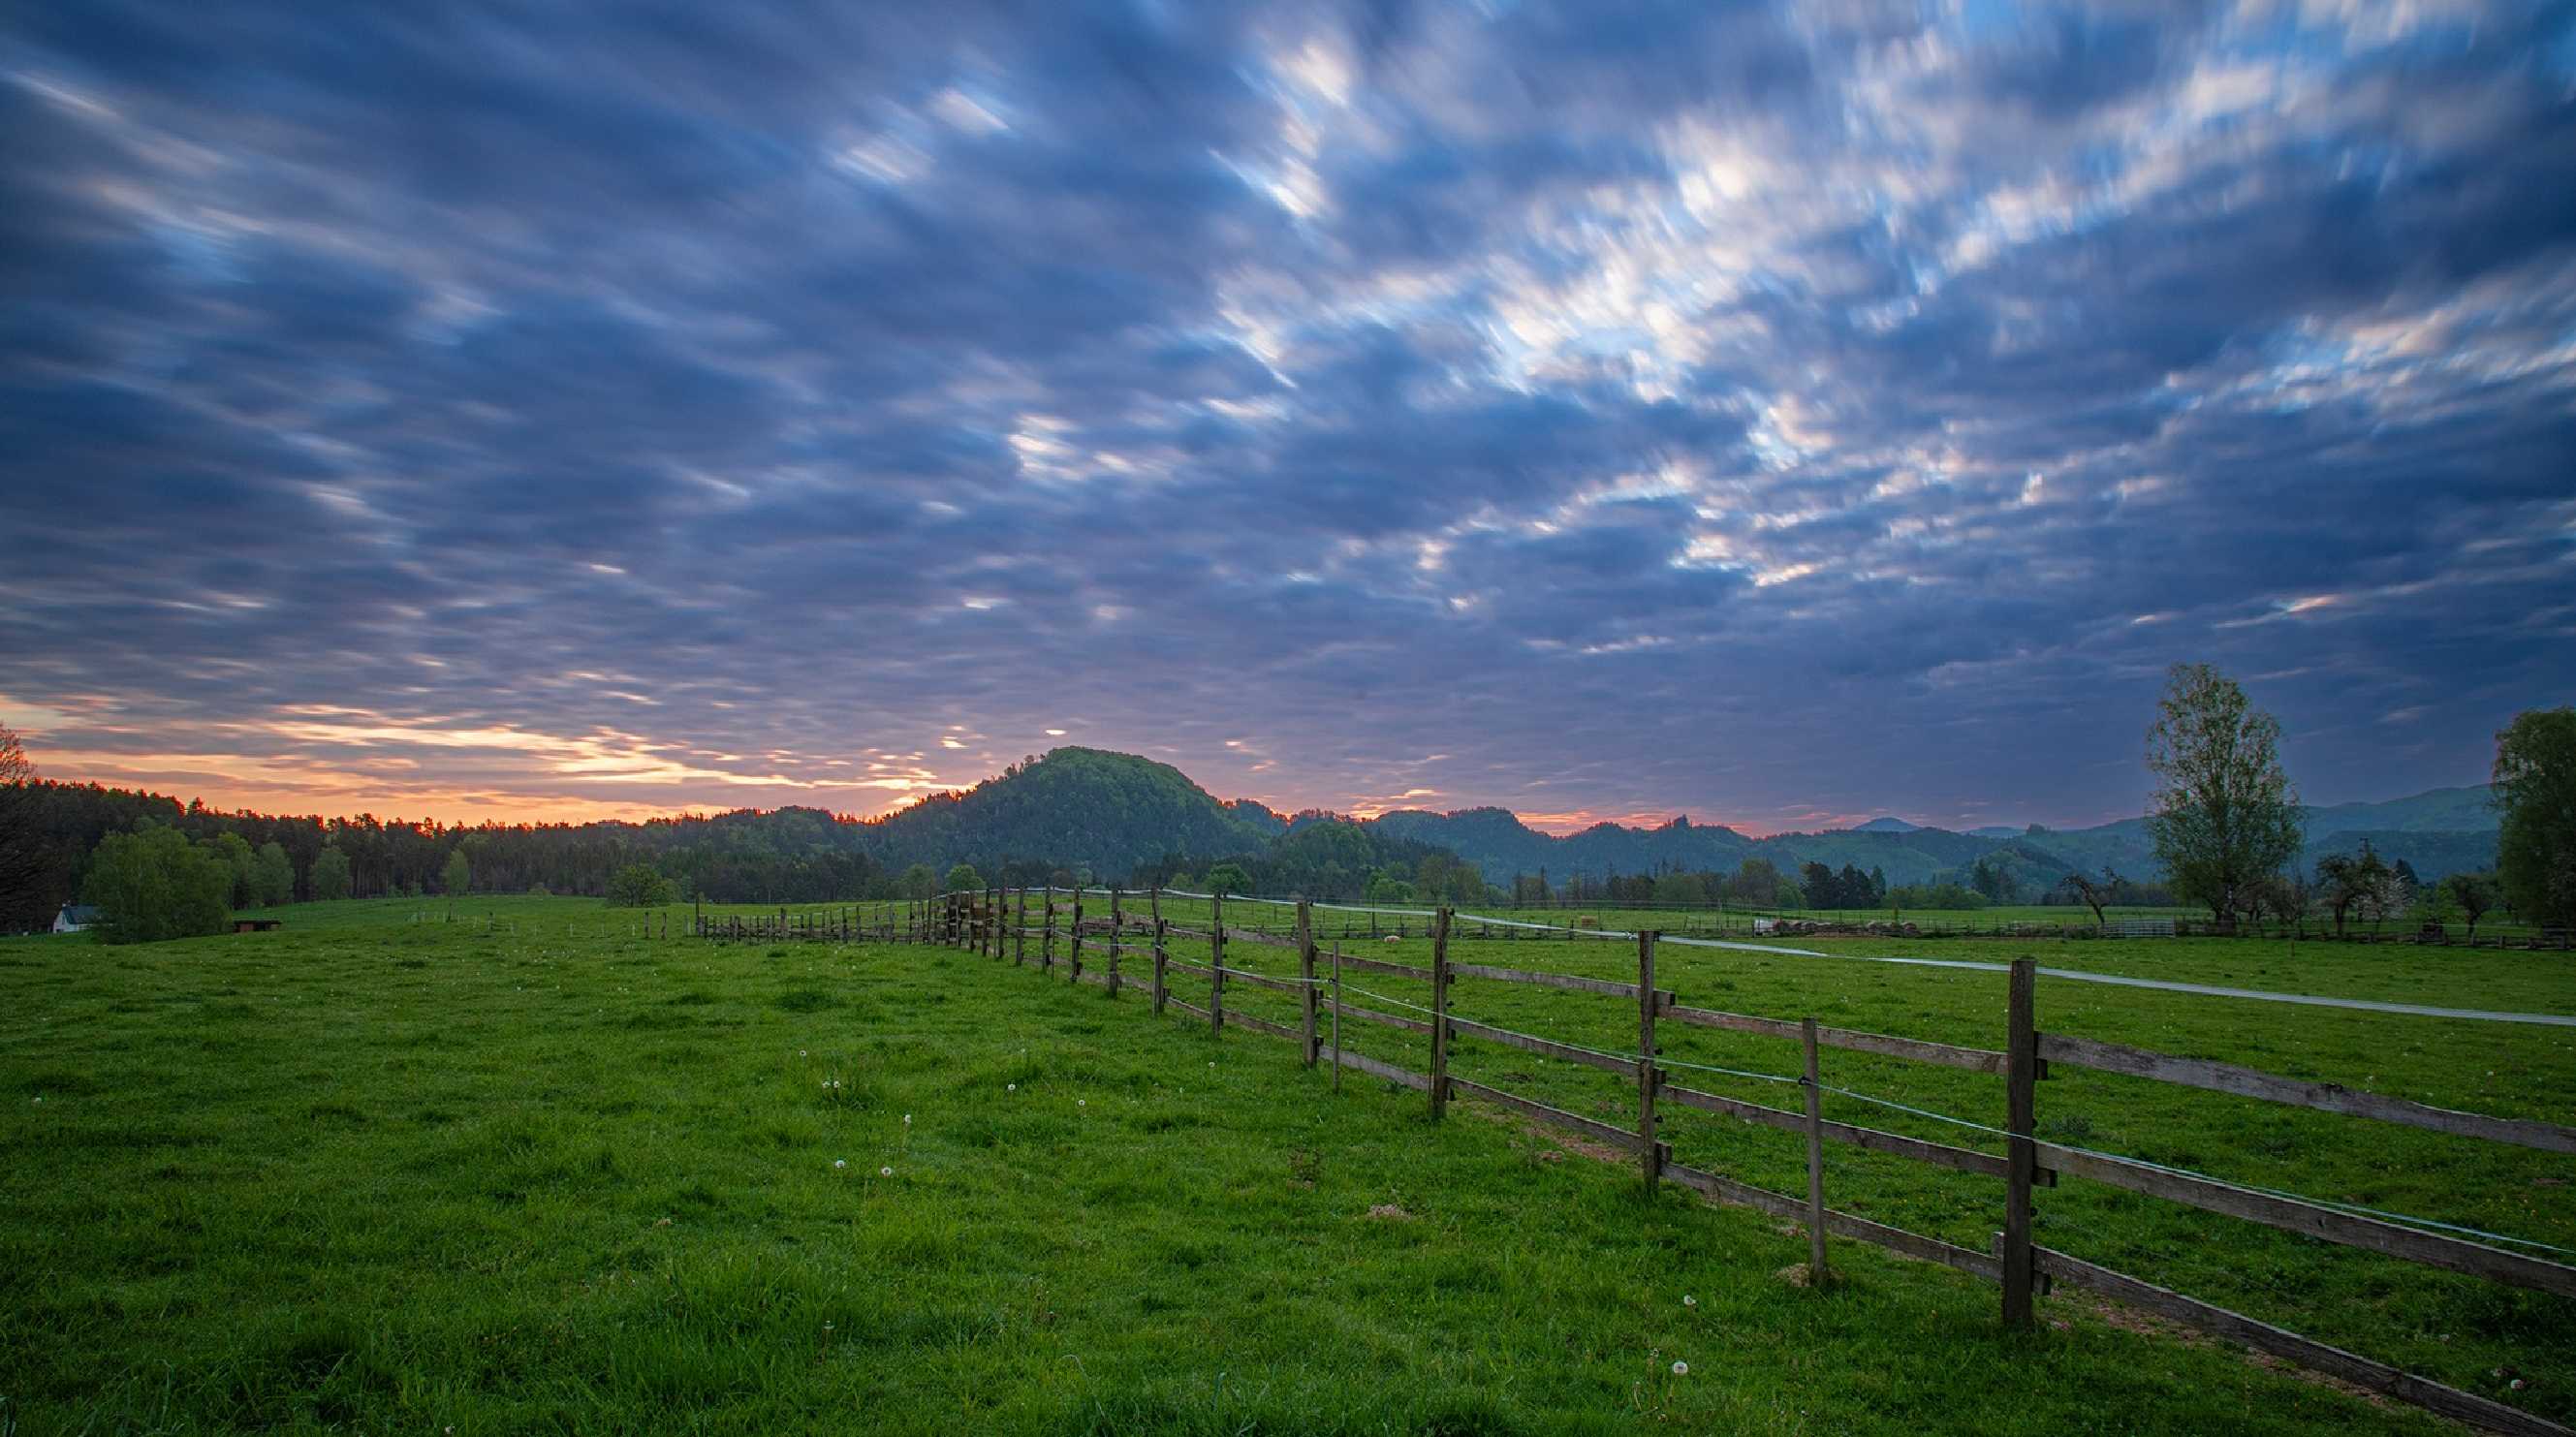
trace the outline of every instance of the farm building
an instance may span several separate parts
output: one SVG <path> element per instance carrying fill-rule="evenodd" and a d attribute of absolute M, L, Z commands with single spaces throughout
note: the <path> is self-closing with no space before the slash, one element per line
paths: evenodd
<path fill-rule="evenodd" d="M 96 906 L 65 904 L 60 910 L 54 922 L 52 931 L 56 933 L 67 933 L 85 931 L 98 921 L 100 914 Z"/>

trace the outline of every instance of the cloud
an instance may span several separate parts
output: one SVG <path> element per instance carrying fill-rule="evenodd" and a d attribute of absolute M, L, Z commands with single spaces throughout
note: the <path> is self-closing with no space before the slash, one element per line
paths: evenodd
<path fill-rule="evenodd" d="M 559 9 L 514 17 L 108 4 L 29 10 L 0 37 L 0 484 L 21 542 L 0 574 L 0 667 L 50 769 L 285 802 L 599 812 L 790 797 L 868 811 L 1012 758 L 978 735 L 1067 729 L 1284 805 L 1532 803 L 1560 819 L 1682 811 L 1761 829 L 1831 812 L 2099 819 L 2135 806 L 2137 730 L 2164 664 L 2207 657 L 2255 680 L 2311 797 L 2476 780 L 2501 720 L 2576 680 L 2566 458 L 2576 444 L 2576 125 L 2564 8 L 2114 4 L 1935 11 L 1863 0 L 1630 7 L 1396 5 Z"/>

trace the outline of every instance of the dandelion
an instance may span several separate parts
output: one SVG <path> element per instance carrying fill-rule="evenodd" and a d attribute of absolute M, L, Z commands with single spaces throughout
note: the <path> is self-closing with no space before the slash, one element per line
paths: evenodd
<path fill-rule="evenodd" d="M 1689 1295 L 1685 1295 L 1682 1301 L 1683 1305 L 1687 1308 L 1691 1308 L 1696 1306 L 1696 1301 L 1695 1296 Z"/>
<path fill-rule="evenodd" d="M 889 1166 L 885 1166 L 880 1168 L 880 1176 L 883 1178 L 891 1178 L 894 1174 L 894 1170 Z"/>
<path fill-rule="evenodd" d="M 1016 1092 L 1016 1083 L 1006 1083 L 1006 1092 Z"/>
<path fill-rule="evenodd" d="M 1087 1107 L 1087 1100 L 1083 1099 L 1077 1099 L 1077 1108 Z"/>
<path fill-rule="evenodd" d="M 1687 1376 L 1689 1371 L 1688 1364 L 1684 1361 L 1676 1360 L 1672 1365 L 1671 1371 L 1675 1377 Z"/>
<path fill-rule="evenodd" d="M 846 1160 L 836 1159 L 833 1163 L 833 1169 L 838 1170 L 846 1169 L 847 1165 Z"/>
<path fill-rule="evenodd" d="M 912 1122 L 912 1115 L 907 1113 L 902 1116 L 903 1125 L 910 1126 Z"/>

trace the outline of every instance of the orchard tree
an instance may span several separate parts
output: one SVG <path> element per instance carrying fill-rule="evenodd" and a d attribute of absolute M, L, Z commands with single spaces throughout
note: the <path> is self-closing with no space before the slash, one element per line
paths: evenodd
<path fill-rule="evenodd" d="M 2334 853 L 2321 858 L 2316 866 L 2317 891 L 2334 918 L 2336 936 L 2344 936 L 2347 916 L 2357 908 L 2366 915 L 2378 904 L 2389 879 L 2389 870 L 2366 840 L 2358 857 Z"/>
<path fill-rule="evenodd" d="M 1254 885 L 1250 876 L 1238 863 L 1224 862 L 1212 866 L 1204 877 L 1209 892 L 1219 896 L 1248 893 Z"/>
<path fill-rule="evenodd" d="M 2094 912 L 2098 927 L 2106 925 L 2105 908 L 2120 880 L 2112 868 L 2106 864 L 2098 881 L 2080 872 L 2067 874 L 2059 886 Z"/>
<path fill-rule="evenodd" d="M 2278 721 L 2254 707 L 2240 686 L 2207 664 L 2174 665 L 2147 743 L 2147 765 L 2157 784 L 2150 797 L 2146 824 L 2175 896 L 2210 908 L 2222 929 L 2231 929 L 2244 888 L 2279 871 L 2298 854 L 2304 838 L 2299 800 L 2280 763 Z"/>
<path fill-rule="evenodd" d="M 674 901 L 673 885 L 651 863 L 635 862 L 626 865 L 614 873 L 609 880 L 606 900 L 608 906 L 638 908 L 654 907 Z"/>
<path fill-rule="evenodd" d="M 2494 907 L 2498 894 L 2494 876 L 2482 873 L 2462 872 L 2447 875 L 2442 881 L 2441 892 L 2467 922 L 2467 938 L 2474 943 L 2475 928 L 2484 915 Z"/>
<path fill-rule="evenodd" d="M 2576 707 L 2523 711 L 2498 736 L 2492 775 L 2496 805 L 2501 813 L 2497 875 L 2504 899 L 2522 920 L 2544 927 L 2576 927 Z"/>
<path fill-rule="evenodd" d="M 82 891 L 84 900 L 101 910 L 95 928 L 99 941 L 116 944 L 151 942 L 222 932 L 229 920 L 228 897 L 233 877 L 226 863 L 209 849 L 192 844 L 177 829 L 153 824 L 135 832 L 106 835 L 94 851 Z"/>

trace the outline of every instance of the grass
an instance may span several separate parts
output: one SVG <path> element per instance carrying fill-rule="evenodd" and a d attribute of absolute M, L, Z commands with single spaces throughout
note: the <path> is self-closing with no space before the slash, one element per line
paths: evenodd
<path fill-rule="evenodd" d="M 2441 1423 L 2257 1365 L 2225 1347 L 2127 1331 L 2086 1302 L 2048 1299 L 2039 1333 L 2001 1333 L 1992 1287 L 1837 1241 L 1838 1285 L 1816 1293 L 1781 1279 L 1805 1249 L 1773 1219 L 1638 1190 L 1633 1170 L 1590 1162 L 1470 1104 L 1433 1126 L 1418 1095 L 1302 1069 L 1290 1043 L 1151 1018 L 1145 1004 L 956 952 L 895 946 L 644 941 L 634 918 L 573 900 L 472 900 L 453 923 L 411 922 L 440 904 L 359 902 L 286 911 L 286 931 L 117 950 L 68 939 L 0 941 L 0 1431 L 600 1430 L 981 1432 L 2296 1431 L 2435 1432 Z M 2070 1184 L 2040 1195 L 2042 1240 L 2208 1297 L 2298 1314 L 2292 1325 L 2499 1397 L 2507 1364 L 2536 1379 L 2513 1399 L 2564 1421 L 2576 1367 L 2570 1305 Z M 2043 1087 L 2040 1112 L 2075 1141 L 2470 1221 L 2573 1245 L 2564 1159 L 2108 1078 L 2066 1076 Z M 2257 1015 L 2162 994 L 2042 988 L 2048 1027 L 2344 1078 L 2460 1107 L 2563 1118 L 2576 1104 L 2570 1036 L 2297 1009 Z M 1691 1002 L 1974 1043 L 1999 1028 L 1999 976 L 1669 950 L 1659 978 Z M 2368 987 L 2568 1011 L 2576 991 L 2541 955 L 2438 954 L 2449 971 L 2422 975 L 2388 949 L 2318 950 L 2286 974 L 2276 946 L 2088 943 L 2042 955 L 2051 964 L 2135 965 L 2257 986 Z M 1998 1206 L 1993 1184 L 1839 1149 L 1829 1179 L 1834 1203 L 1979 1246 Z M 1619 1042 L 1621 1004 L 1587 995 L 1462 981 L 1459 1012 L 1605 1047 Z M 1684 1114 L 1669 1130 L 1680 1160 L 1794 1191 L 1799 1140 Z M 1829 1053 L 1828 1080 L 1972 1115 L 2001 1107 L 1994 1079 Z M 1462 1042 L 1457 1070 L 1583 1110 L 1619 1111 L 1607 1076 Z M 1615 944 L 1460 944 L 1459 960 L 1615 974 L 1630 960 Z M 1787 1044 L 1667 1029 L 1671 1056 L 1790 1072 Z M 1419 1069 L 1418 1037 L 1345 1025 L 1351 1045 Z M 1294 1000 L 1244 989 L 1229 1001 L 1280 1018 Z M 1285 973 L 1284 954 L 1242 945 L 1228 962 Z M 1902 1113 L 1829 1113 L 1911 1132 Z"/>

